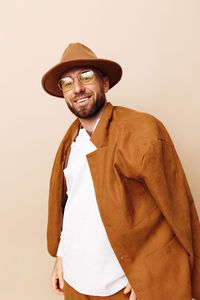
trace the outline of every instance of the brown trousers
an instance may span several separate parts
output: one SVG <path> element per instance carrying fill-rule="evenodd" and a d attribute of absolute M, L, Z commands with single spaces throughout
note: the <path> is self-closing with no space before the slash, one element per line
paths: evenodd
<path fill-rule="evenodd" d="M 82 294 L 77 291 L 72 287 L 64 280 L 64 300 L 105 300 L 128 300 L 130 296 L 130 293 L 126 294 L 123 293 L 125 287 L 121 289 L 121 290 L 114 294 L 109 296 L 93 296 Z"/>

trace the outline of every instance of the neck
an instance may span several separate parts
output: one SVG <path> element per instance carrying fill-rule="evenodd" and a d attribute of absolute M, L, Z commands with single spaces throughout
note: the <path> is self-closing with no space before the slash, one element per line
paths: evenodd
<path fill-rule="evenodd" d="M 82 126 L 87 132 L 91 137 L 92 133 L 92 132 L 98 118 L 100 118 L 106 105 L 107 105 L 107 101 L 106 100 L 104 105 L 99 112 L 95 115 L 89 118 L 79 118 L 80 122 Z"/>

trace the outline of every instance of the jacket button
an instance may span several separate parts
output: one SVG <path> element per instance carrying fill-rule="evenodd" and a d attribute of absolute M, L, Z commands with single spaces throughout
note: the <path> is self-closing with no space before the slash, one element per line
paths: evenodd
<path fill-rule="evenodd" d="M 127 257 L 128 259 L 128 255 L 123 255 L 119 258 L 122 260 L 126 259 Z"/>

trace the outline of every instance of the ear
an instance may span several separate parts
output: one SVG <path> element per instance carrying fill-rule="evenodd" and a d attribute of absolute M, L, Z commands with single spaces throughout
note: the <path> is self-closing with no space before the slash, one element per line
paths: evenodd
<path fill-rule="evenodd" d="M 109 89 L 109 80 L 108 76 L 106 76 L 103 78 L 104 86 L 104 92 L 107 93 Z"/>

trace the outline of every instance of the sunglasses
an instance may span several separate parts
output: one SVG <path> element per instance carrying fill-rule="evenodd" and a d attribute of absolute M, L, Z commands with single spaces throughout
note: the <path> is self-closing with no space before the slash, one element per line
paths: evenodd
<path fill-rule="evenodd" d="M 87 71 L 83 71 L 79 73 L 78 74 L 78 78 L 81 83 L 85 85 L 90 84 L 94 81 L 95 76 L 95 72 L 91 70 L 85 70 Z M 64 77 L 59 80 L 58 87 L 64 92 L 71 90 L 73 88 L 74 80 L 69 76 L 65 77 Z"/>

